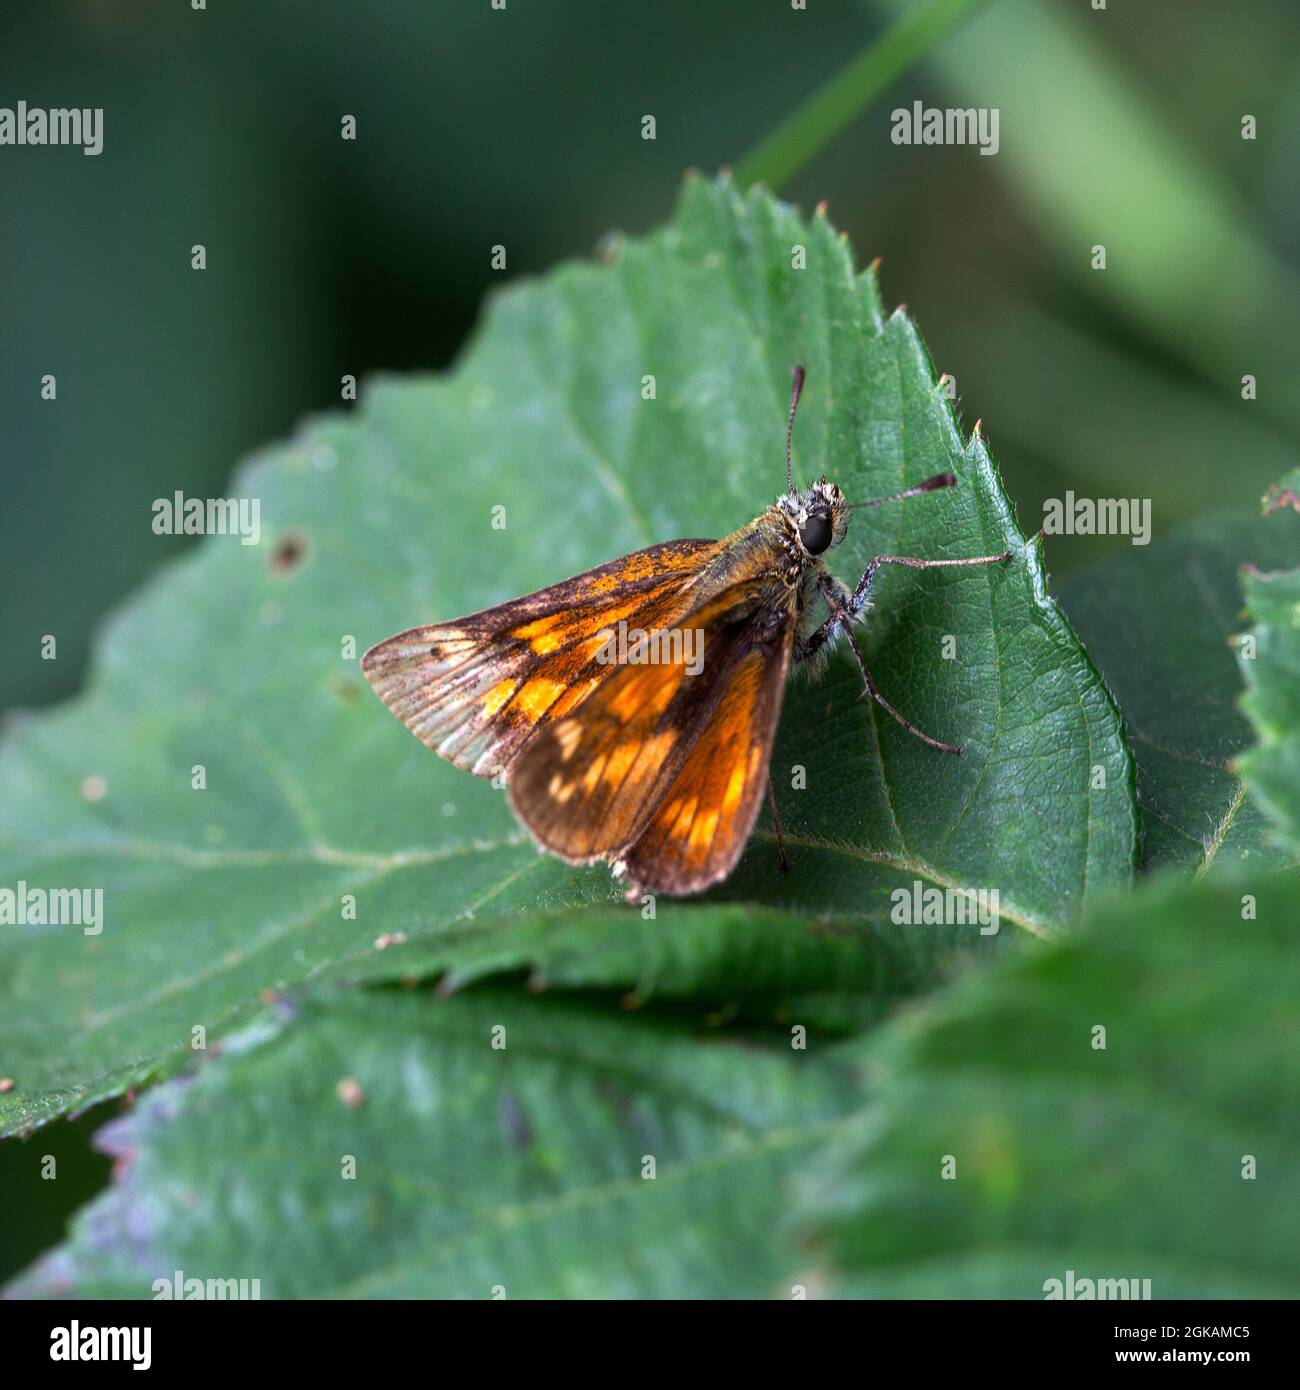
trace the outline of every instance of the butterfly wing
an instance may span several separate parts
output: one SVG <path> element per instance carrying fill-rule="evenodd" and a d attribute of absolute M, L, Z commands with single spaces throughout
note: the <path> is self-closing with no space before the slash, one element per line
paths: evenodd
<path fill-rule="evenodd" d="M 634 888 L 682 894 L 697 892 L 727 875 L 748 839 L 763 793 L 790 660 L 795 623 L 781 584 L 762 572 L 753 578 L 724 584 L 678 621 L 702 634 L 703 659 L 694 675 L 684 662 L 620 666 L 602 682 L 578 712 L 555 720 L 525 746 L 509 779 L 512 805 L 541 847 L 575 863 L 607 858 L 623 864 Z"/>
<path fill-rule="evenodd" d="M 689 604 L 688 587 L 717 549 L 717 541 L 685 540 L 655 545 L 526 596 L 450 623 L 410 629 L 372 647 L 362 658 L 362 670 L 381 699 L 421 741 L 460 768 L 488 777 L 509 769 L 527 741 L 546 724 L 569 715 L 619 668 L 595 661 L 607 631 L 622 621 L 641 628 L 666 627 Z"/>
<path fill-rule="evenodd" d="M 627 879 L 636 889 L 680 894 L 698 892 L 730 874 L 752 831 L 769 773 L 770 761 L 789 665 L 794 624 L 790 622 L 778 648 L 767 645 L 751 645 L 738 662 L 721 701 L 644 829 L 622 857 Z"/>

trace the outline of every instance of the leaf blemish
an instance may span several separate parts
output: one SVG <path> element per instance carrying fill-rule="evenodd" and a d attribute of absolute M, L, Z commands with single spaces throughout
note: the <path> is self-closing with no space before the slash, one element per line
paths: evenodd
<path fill-rule="evenodd" d="M 281 576 L 287 575 L 302 567 L 306 557 L 308 547 L 306 538 L 302 533 L 290 532 L 280 539 L 271 551 L 269 563 L 272 573 Z"/>

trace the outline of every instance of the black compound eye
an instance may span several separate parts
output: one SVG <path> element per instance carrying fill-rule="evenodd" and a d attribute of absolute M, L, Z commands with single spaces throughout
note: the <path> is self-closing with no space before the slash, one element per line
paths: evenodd
<path fill-rule="evenodd" d="M 825 551 L 831 543 L 832 529 L 828 519 L 820 515 L 812 515 L 807 518 L 800 528 L 799 535 L 803 547 L 809 554 L 818 555 Z"/>

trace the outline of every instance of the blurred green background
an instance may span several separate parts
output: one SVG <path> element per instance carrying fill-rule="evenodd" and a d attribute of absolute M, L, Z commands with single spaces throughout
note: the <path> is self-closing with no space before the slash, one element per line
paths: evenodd
<path fill-rule="evenodd" d="M 106 144 L 98 159 L 68 149 L 0 148 L 0 630 L 0 710 L 42 705 L 78 689 L 95 626 L 160 561 L 195 542 L 153 535 L 151 501 L 162 495 L 222 496 L 234 460 L 338 401 L 343 374 L 442 368 L 453 360 L 493 285 L 593 251 L 610 228 L 639 233 L 668 217 L 683 170 L 737 166 L 809 209 L 824 198 L 863 262 L 881 256 L 885 298 L 909 305 L 941 370 L 954 376 L 966 426 L 981 418 L 1026 530 L 1039 525 L 1044 497 L 1149 496 L 1156 530 L 1212 508 L 1247 505 L 1296 460 L 1300 212 L 1300 8 L 1291 0 L 1144 0 L 876 0 L 721 0 L 617 6 L 595 0 L 509 1 L 503 13 L 484 0 L 213 0 L 199 13 L 185 0 L 8 0 L 0 14 L 0 105 L 103 106 Z M 0 1148 L 0 1192 L 11 1191 L 43 1151 L 60 1153 L 60 1177 L 6 1212 L 0 1278 L 46 1246 L 107 1165 L 87 1151 L 85 1122 Z M 999 108 L 1001 151 L 892 145 L 890 112 L 913 102 Z M 1047 559 L 1060 574 L 1127 539 L 1052 539 Z M 807 121 L 771 146 L 763 139 L 820 92 Z M 909 46 L 879 42 L 902 16 L 920 35 Z M 490 271 L 490 247 L 508 247 L 508 276 Z M 57 401 L 39 399 L 43 374 L 57 375 Z M 207 246 L 208 270 L 190 270 L 193 244 Z M 342 115 L 357 116 L 358 140 L 340 139 Z M 1107 270 L 1091 269 L 1093 244 L 1107 246 Z M 57 637 L 57 661 L 41 660 L 43 635 Z M 1241 400 L 1244 374 L 1257 378 L 1258 400 Z M 641 139 L 643 115 L 656 116 L 657 140 Z M 877 58 L 835 76 L 873 45 Z"/>

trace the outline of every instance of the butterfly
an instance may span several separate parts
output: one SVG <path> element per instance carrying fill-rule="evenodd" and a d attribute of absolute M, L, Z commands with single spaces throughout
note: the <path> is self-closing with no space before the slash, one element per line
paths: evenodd
<path fill-rule="evenodd" d="M 769 763 L 790 668 L 823 660 L 831 642 L 845 637 L 861 672 L 865 692 L 906 729 L 933 748 L 954 755 L 962 751 L 915 728 L 877 689 L 853 632 L 867 611 L 873 578 L 886 564 L 921 569 L 990 565 L 1010 559 L 1011 552 L 948 561 L 882 554 L 871 560 L 853 590 L 831 574 L 822 556 L 846 537 L 850 512 L 957 485 L 953 472 L 943 472 L 887 497 L 852 504 L 825 476 L 800 492 L 794 487 L 791 446 L 805 369 L 795 366 L 786 431 L 786 491 L 755 520 L 721 540 L 679 540 L 653 545 L 516 600 L 450 622 L 404 630 L 366 651 L 361 668 L 379 697 L 424 744 L 458 767 L 505 784 L 513 811 L 541 849 L 575 865 L 607 860 L 634 902 L 647 892 L 688 896 L 728 876 L 748 840 L 766 790 L 782 867 L 788 867 Z"/>

